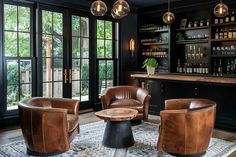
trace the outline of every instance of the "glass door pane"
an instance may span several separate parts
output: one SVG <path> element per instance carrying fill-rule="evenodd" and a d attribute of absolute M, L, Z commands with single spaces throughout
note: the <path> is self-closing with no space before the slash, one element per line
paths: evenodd
<path fill-rule="evenodd" d="M 54 12 L 52 11 L 42 10 L 42 82 L 42 86 L 43 96 L 46 97 L 63 97 L 63 64 L 64 60 L 63 55 L 63 13 Z"/>
<path fill-rule="evenodd" d="M 4 4 L 4 15 L 3 13 L 4 18 L 3 41 L 3 61 L 5 69 L 5 78 L 4 78 L 6 86 L 6 93 L 4 93 L 5 98 L 6 102 L 6 110 L 9 111 L 18 109 L 17 104 L 20 100 L 28 98 L 32 96 L 32 54 L 31 49 L 32 41 L 31 36 L 32 32 L 31 25 L 31 11 L 30 7 L 14 5 L 12 4 Z"/>
<path fill-rule="evenodd" d="M 72 98 L 74 99 L 78 99 L 82 102 L 87 101 L 89 101 L 89 50 L 89 20 L 88 18 L 74 15 L 72 15 L 72 64 Z"/>

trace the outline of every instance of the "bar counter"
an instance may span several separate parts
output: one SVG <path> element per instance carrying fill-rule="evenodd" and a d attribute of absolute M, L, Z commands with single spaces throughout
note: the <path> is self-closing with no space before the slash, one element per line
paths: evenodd
<path fill-rule="evenodd" d="M 229 130 L 236 131 L 236 81 L 236 77 L 225 76 L 197 75 L 180 74 L 170 73 L 158 73 L 154 75 L 147 75 L 146 73 L 134 72 L 129 75 L 139 85 L 148 90 L 151 96 L 150 104 L 149 109 L 149 114 L 159 115 L 161 110 L 164 110 L 165 106 L 165 100 L 169 99 L 180 98 L 203 98 L 212 100 L 216 102 L 217 106 L 216 119 L 216 123 L 215 125 L 217 128 Z"/>
<path fill-rule="evenodd" d="M 236 85 L 236 79 L 235 77 L 231 77 L 215 76 L 197 76 L 189 75 L 171 74 L 157 74 L 151 75 L 136 73 L 138 74 L 133 73 L 135 74 L 131 74 L 131 77 L 136 78 L 157 79 L 162 80 L 182 81 L 199 82 L 214 83 L 221 84 Z"/>

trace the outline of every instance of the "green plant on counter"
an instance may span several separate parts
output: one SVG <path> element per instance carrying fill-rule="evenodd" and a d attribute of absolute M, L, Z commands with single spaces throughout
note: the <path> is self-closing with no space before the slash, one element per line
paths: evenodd
<path fill-rule="evenodd" d="M 181 32 L 179 32 L 176 36 L 176 41 L 181 41 L 185 40 L 185 35 Z"/>
<path fill-rule="evenodd" d="M 158 66 L 157 60 L 154 58 L 146 58 L 143 63 L 142 69 L 143 68 L 144 68 L 148 66 L 155 68 Z"/>

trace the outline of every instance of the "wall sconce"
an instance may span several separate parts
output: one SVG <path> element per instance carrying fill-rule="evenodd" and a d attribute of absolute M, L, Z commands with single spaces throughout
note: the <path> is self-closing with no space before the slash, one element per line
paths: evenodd
<path fill-rule="evenodd" d="M 132 37 L 130 40 L 129 47 L 129 48 L 131 55 L 132 57 L 135 51 L 135 41 Z"/>

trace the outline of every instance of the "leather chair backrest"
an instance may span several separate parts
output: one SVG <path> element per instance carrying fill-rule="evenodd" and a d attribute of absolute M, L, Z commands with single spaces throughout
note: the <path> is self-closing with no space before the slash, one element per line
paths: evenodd
<path fill-rule="evenodd" d="M 33 98 L 29 100 L 28 100 L 27 104 L 30 106 L 31 105 L 37 107 L 47 108 L 51 108 L 52 106 L 51 101 L 47 98 Z"/>
<path fill-rule="evenodd" d="M 138 88 L 137 87 L 133 87 L 131 88 L 128 86 L 116 86 L 118 87 L 113 87 L 106 90 L 109 90 L 109 94 L 116 99 L 120 100 L 121 99 L 136 99 L 136 96 Z"/>
<path fill-rule="evenodd" d="M 197 110 L 207 108 L 215 105 L 215 103 L 209 100 L 203 99 L 195 99 L 197 100 L 192 100 L 189 106 L 189 110 L 192 111 L 193 110 Z"/>

